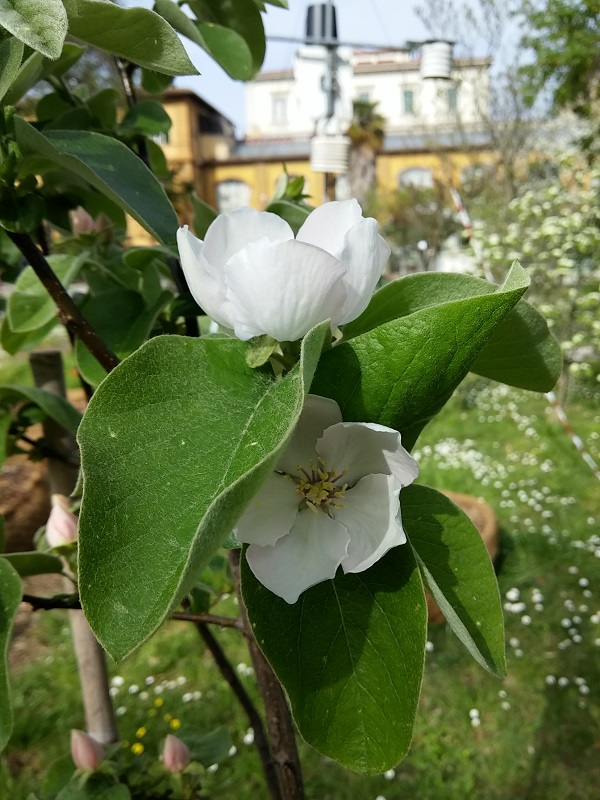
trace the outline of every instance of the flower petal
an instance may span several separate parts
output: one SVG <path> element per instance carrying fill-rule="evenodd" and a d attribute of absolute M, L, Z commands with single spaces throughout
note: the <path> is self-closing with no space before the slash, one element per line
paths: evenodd
<path fill-rule="evenodd" d="M 293 434 L 280 458 L 276 468 L 289 474 L 296 474 L 299 465 L 309 471 L 311 461 L 317 461 L 315 446 L 318 439 L 328 427 L 342 421 L 341 413 L 338 405 L 334 400 L 316 395 L 308 395 Z"/>
<path fill-rule="evenodd" d="M 347 296 L 343 312 L 341 323 L 349 322 L 357 317 L 365 310 L 369 303 L 390 253 L 390 248 L 378 232 L 378 223 L 374 218 L 361 219 L 346 233 L 343 250 L 337 257 L 346 268 L 346 275 L 344 281 L 347 291 Z"/>
<path fill-rule="evenodd" d="M 418 476 L 418 465 L 401 444 L 401 436 L 397 431 L 374 423 L 343 422 L 327 428 L 317 443 L 316 448 L 318 455 L 327 462 L 328 468 L 334 468 L 338 471 L 347 470 L 345 480 L 350 486 L 354 486 L 362 476 L 373 474 L 393 474 L 401 488 L 409 484 Z"/>
<path fill-rule="evenodd" d="M 351 489 L 346 492 L 343 507 L 334 509 L 334 518 L 346 528 L 350 537 L 347 557 L 343 560 L 341 565 L 345 573 L 355 573 L 364 571 L 374 564 L 391 548 L 406 543 L 406 536 L 402 527 L 399 512 L 399 496 L 400 488 L 393 475 L 372 474 L 363 478 Z"/>
<path fill-rule="evenodd" d="M 244 207 L 227 214 L 219 215 L 208 228 L 204 242 L 205 246 L 204 256 L 213 268 L 222 269 L 233 254 L 245 247 L 249 243 L 264 238 L 272 242 L 289 240 L 294 238 L 292 229 L 281 217 L 269 212 L 261 212 L 252 208 Z"/>
<path fill-rule="evenodd" d="M 269 476 L 238 521 L 234 534 L 238 541 L 262 546 L 274 545 L 276 541 L 290 532 L 298 513 L 300 498 L 294 484 L 289 478 L 273 472 Z"/>
<path fill-rule="evenodd" d="M 274 546 L 260 547 L 256 545 L 250 545 L 246 552 L 248 563 L 256 578 L 272 592 L 291 604 L 296 602 L 300 594 L 307 589 L 323 581 L 334 577 L 338 567 L 346 555 L 349 538 L 344 526 L 332 519 L 326 514 L 320 511 L 315 512 L 305 509 L 299 513 L 291 532 L 286 536 L 278 540 Z"/>
<path fill-rule="evenodd" d="M 231 304 L 219 287 L 218 281 L 209 274 L 205 267 L 205 260 L 203 256 L 204 243 L 190 232 L 186 225 L 177 230 L 177 241 L 182 268 L 191 294 L 207 315 L 214 319 L 219 324 L 229 328 L 233 328 L 233 310 Z"/>
<path fill-rule="evenodd" d="M 311 212 L 299 230 L 296 239 L 303 242 L 308 242 L 321 248 L 338 258 L 344 248 L 346 232 L 363 218 L 361 208 L 355 198 L 349 200 L 328 202 L 318 207 Z"/>
<path fill-rule="evenodd" d="M 342 282 L 344 270 L 341 264 L 329 254 L 318 248 L 295 240 L 273 243 L 264 238 L 247 245 L 231 257 L 225 269 L 229 297 L 232 302 L 235 314 L 234 330 L 237 337 L 244 340 L 266 333 L 281 342 L 298 340 L 317 324 L 331 318 L 333 327 L 338 324 L 347 293 Z"/>

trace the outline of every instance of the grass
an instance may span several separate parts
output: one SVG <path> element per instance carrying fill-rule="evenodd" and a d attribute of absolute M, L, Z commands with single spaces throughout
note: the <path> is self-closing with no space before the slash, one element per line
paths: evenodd
<path fill-rule="evenodd" d="M 540 396 L 494 385 L 472 377 L 422 435 L 417 450 L 423 483 L 480 496 L 496 508 L 501 528 L 499 581 L 505 609 L 509 675 L 501 682 L 477 666 L 444 624 L 431 629 L 421 705 L 411 752 L 404 762 L 385 775 L 366 778 L 347 772 L 301 743 L 308 800 L 399 800 L 410 796 L 425 800 L 510 800 L 587 800 L 596 794 L 600 776 L 600 659 L 600 495 L 598 482 Z M 166 713 L 181 723 L 180 732 L 226 727 L 232 739 L 231 754 L 206 776 L 204 794 L 216 800 L 251 800 L 267 797 L 256 753 L 248 742 L 247 723 L 191 626 L 170 622 L 132 658 L 110 671 L 119 678 L 113 688 L 122 737 L 130 747 L 140 726 L 149 729 L 142 741 L 150 751 L 173 725 Z M 6 758 L 13 774 L 5 766 L 0 783 L 0 796 L 23 800 L 39 787 L 48 765 L 68 749 L 68 728 L 84 726 L 66 617 L 60 612 L 48 612 L 35 618 L 37 650 L 31 662 L 11 675 L 15 704 L 15 730 Z M 575 401 L 569 408 L 570 420 L 596 460 L 600 460 L 600 414 L 597 395 Z M 250 692 L 256 697 L 248 656 L 234 631 L 221 631 L 218 635 Z M 234 599 L 225 596 L 218 609 L 232 614 Z"/>

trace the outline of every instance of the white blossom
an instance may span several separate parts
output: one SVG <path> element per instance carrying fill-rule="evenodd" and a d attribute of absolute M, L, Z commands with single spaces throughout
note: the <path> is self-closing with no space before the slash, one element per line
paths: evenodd
<path fill-rule="evenodd" d="M 249 544 L 246 554 L 249 566 L 258 580 L 270 590 L 291 604 L 308 588 L 335 576 L 339 566 L 347 573 L 359 573 L 371 567 L 391 548 L 406 542 L 399 511 L 399 492 L 417 477 L 418 465 L 403 447 L 397 431 L 377 424 L 343 422 L 338 404 L 327 398 L 309 395 L 292 438 L 276 466 L 239 521 L 235 533 L 238 540 Z"/>
<path fill-rule="evenodd" d="M 378 232 L 376 219 L 364 218 L 356 199 L 326 203 L 311 212 L 295 237 L 288 223 L 275 214 L 244 208 L 217 217 L 207 230 L 204 241 L 198 239 L 184 226 L 178 230 L 177 237 L 182 267 L 192 295 L 208 315 L 221 325 L 234 330 L 236 336 L 244 341 L 266 333 L 280 342 L 298 340 L 318 323 L 330 318 L 333 327 L 353 320 L 366 308 L 389 256 L 390 249 Z"/>

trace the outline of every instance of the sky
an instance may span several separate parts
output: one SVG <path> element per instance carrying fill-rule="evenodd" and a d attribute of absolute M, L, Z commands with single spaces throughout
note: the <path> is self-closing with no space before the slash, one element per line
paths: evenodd
<path fill-rule="evenodd" d="M 340 41 L 353 43 L 400 47 L 408 40 L 420 40 L 428 38 L 427 31 L 414 12 L 412 0 L 334 0 L 337 16 L 338 37 Z M 176 79 L 175 85 L 181 88 L 191 88 L 235 123 L 237 136 L 242 137 L 245 129 L 245 109 L 244 84 L 231 80 L 223 70 L 197 46 L 183 39 L 191 59 L 202 75 L 193 77 L 187 76 Z M 267 39 L 267 51 L 263 68 L 269 70 L 291 68 L 294 53 L 299 45 L 269 41 L 269 36 L 304 36 L 306 10 L 310 0 L 289 0 L 289 10 L 281 9 L 269 5 L 263 17 Z"/>

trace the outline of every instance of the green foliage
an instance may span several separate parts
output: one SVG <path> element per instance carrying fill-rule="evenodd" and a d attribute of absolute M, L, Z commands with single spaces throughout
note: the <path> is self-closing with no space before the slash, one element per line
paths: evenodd
<path fill-rule="evenodd" d="M 524 300 L 520 300 L 503 321 L 494 331 L 471 366 L 471 371 L 497 381 L 537 391 L 548 391 L 553 388 L 560 374 L 562 359 L 558 344 L 550 333 L 543 317 Z M 342 327 L 345 341 L 391 320 L 400 318 L 426 308 L 469 297 L 475 297 L 494 292 L 494 285 L 479 278 L 456 274 L 418 273 L 391 282 L 375 293 L 366 310 L 357 319 Z"/>
<path fill-rule="evenodd" d="M 56 59 L 60 56 L 67 31 L 68 23 L 64 5 L 61 0 L 3 0 L 0 4 L 0 26 L 31 48 L 52 59 Z"/>
<path fill-rule="evenodd" d="M 11 733 L 13 721 L 13 715 L 10 699 L 8 679 L 8 649 L 11 637 L 13 622 L 21 600 L 22 594 L 21 582 L 17 573 L 5 558 L 0 558 L 0 753 L 5 748 Z"/>
<path fill-rule="evenodd" d="M 192 192 L 191 197 L 194 215 L 193 216 L 193 229 L 195 234 L 199 239 L 203 240 L 210 225 L 217 217 L 217 212 L 198 196 L 196 192 Z"/>
<path fill-rule="evenodd" d="M 421 580 L 411 549 L 407 545 L 394 548 L 370 569 L 360 574 L 339 575 L 304 592 L 297 603 L 290 605 L 271 593 L 256 580 L 244 561 L 242 576 L 243 595 L 257 640 L 286 690 L 291 703 L 293 716 L 303 737 L 320 752 L 363 774 L 375 774 L 395 766 L 406 754 L 410 745 L 423 672 L 427 611 Z"/>
<path fill-rule="evenodd" d="M 369 421 L 392 427 L 402 432 L 404 446 L 411 447 L 425 424 L 439 411 L 462 380 L 496 328 L 512 310 L 527 288 L 528 277 L 519 264 L 514 264 L 504 284 L 493 293 L 424 308 L 406 316 L 393 320 L 326 351 L 320 361 L 312 388 L 312 392 L 333 398 L 340 406 L 344 420 L 349 421 Z"/>
<path fill-rule="evenodd" d="M 523 46 L 533 49 L 534 62 L 522 67 L 522 72 L 529 80 L 526 96 L 532 104 L 543 87 L 550 85 L 555 108 L 569 107 L 585 118 L 594 114 L 594 105 L 600 98 L 600 84 L 598 80 L 598 68 L 597 49 L 600 36 L 600 8 L 597 0 L 544 0 L 544 4 L 525 2 L 522 9 L 525 19 L 527 33 L 522 40 Z"/>
<path fill-rule="evenodd" d="M 197 71 L 189 59 L 177 34 L 161 16 L 145 8 L 126 8 L 99 0 L 64 0 L 69 20 L 69 34 L 89 44 L 129 60 L 138 65 L 167 75 L 182 75 L 197 74 Z M 94 23 L 89 23 L 93 17 Z"/>
<path fill-rule="evenodd" d="M 33 404 L 42 410 L 45 415 L 56 422 L 70 432 L 76 434 L 82 415 L 69 403 L 61 397 L 55 394 L 36 387 L 17 385 L 0 385 L 0 404 L 12 404 L 25 401 Z"/>
<path fill-rule="evenodd" d="M 229 534 L 240 513 L 270 470 L 296 423 L 322 347 L 328 325 L 323 323 L 305 337 L 301 364 L 280 382 L 245 365 L 245 344 L 233 339 L 191 339 L 162 336 L 147 343 L 109 375 L 92 399 L 79 430 L 84 487 L 80 524 L 79 588 L 85 613 L 98 639 L 114 658 L 123 658 L 153 632 L 196 581 L 198 573 Z M 142 585 L 135 577 L 144 574 Z"/>
<path fill-rule="evenodd" d="M 492 564 L 480 534 L 466 514 L 442 494 L 428 487 L 413 485 L 402 490 L 401 503 L 403 524 L 425 582 L 453 631 L 480 665 L 499 677 L 506 675 L 503 616 L 497 583 Z"/>
<path fill-rule="evenodd" d="M 23 43 L 16 39 L 11 37 L 0 41 L 0 100 L 2 99 L 10 87 L 19 70 L 24 50 Z"/>
<path fill-rule="evenodd" d="M 60 558 L 50 553 L 31 551 L 32 552 L 14 553 L 10 553 L 4 554 L 1 558 L 5 559 L 14 569 L 19 576 L 24 577 L 52 573 L 59 574 L 63 571 L 63 566 Z"/>
<path fill-rule="evenodd" d="M 137 220 L 151 235 L 164 244 L 174 244 L 178 224 L 176 214 L 161 185 L 138 157 L 122 143 L 110 137 L 85 131 L 71 131 L 51 132 L 45 136 L 23 120 L 16 118 L 15 123 L 19 144 L 24 152 L 36 153 L 68 170 L 89 183 Z"/>

